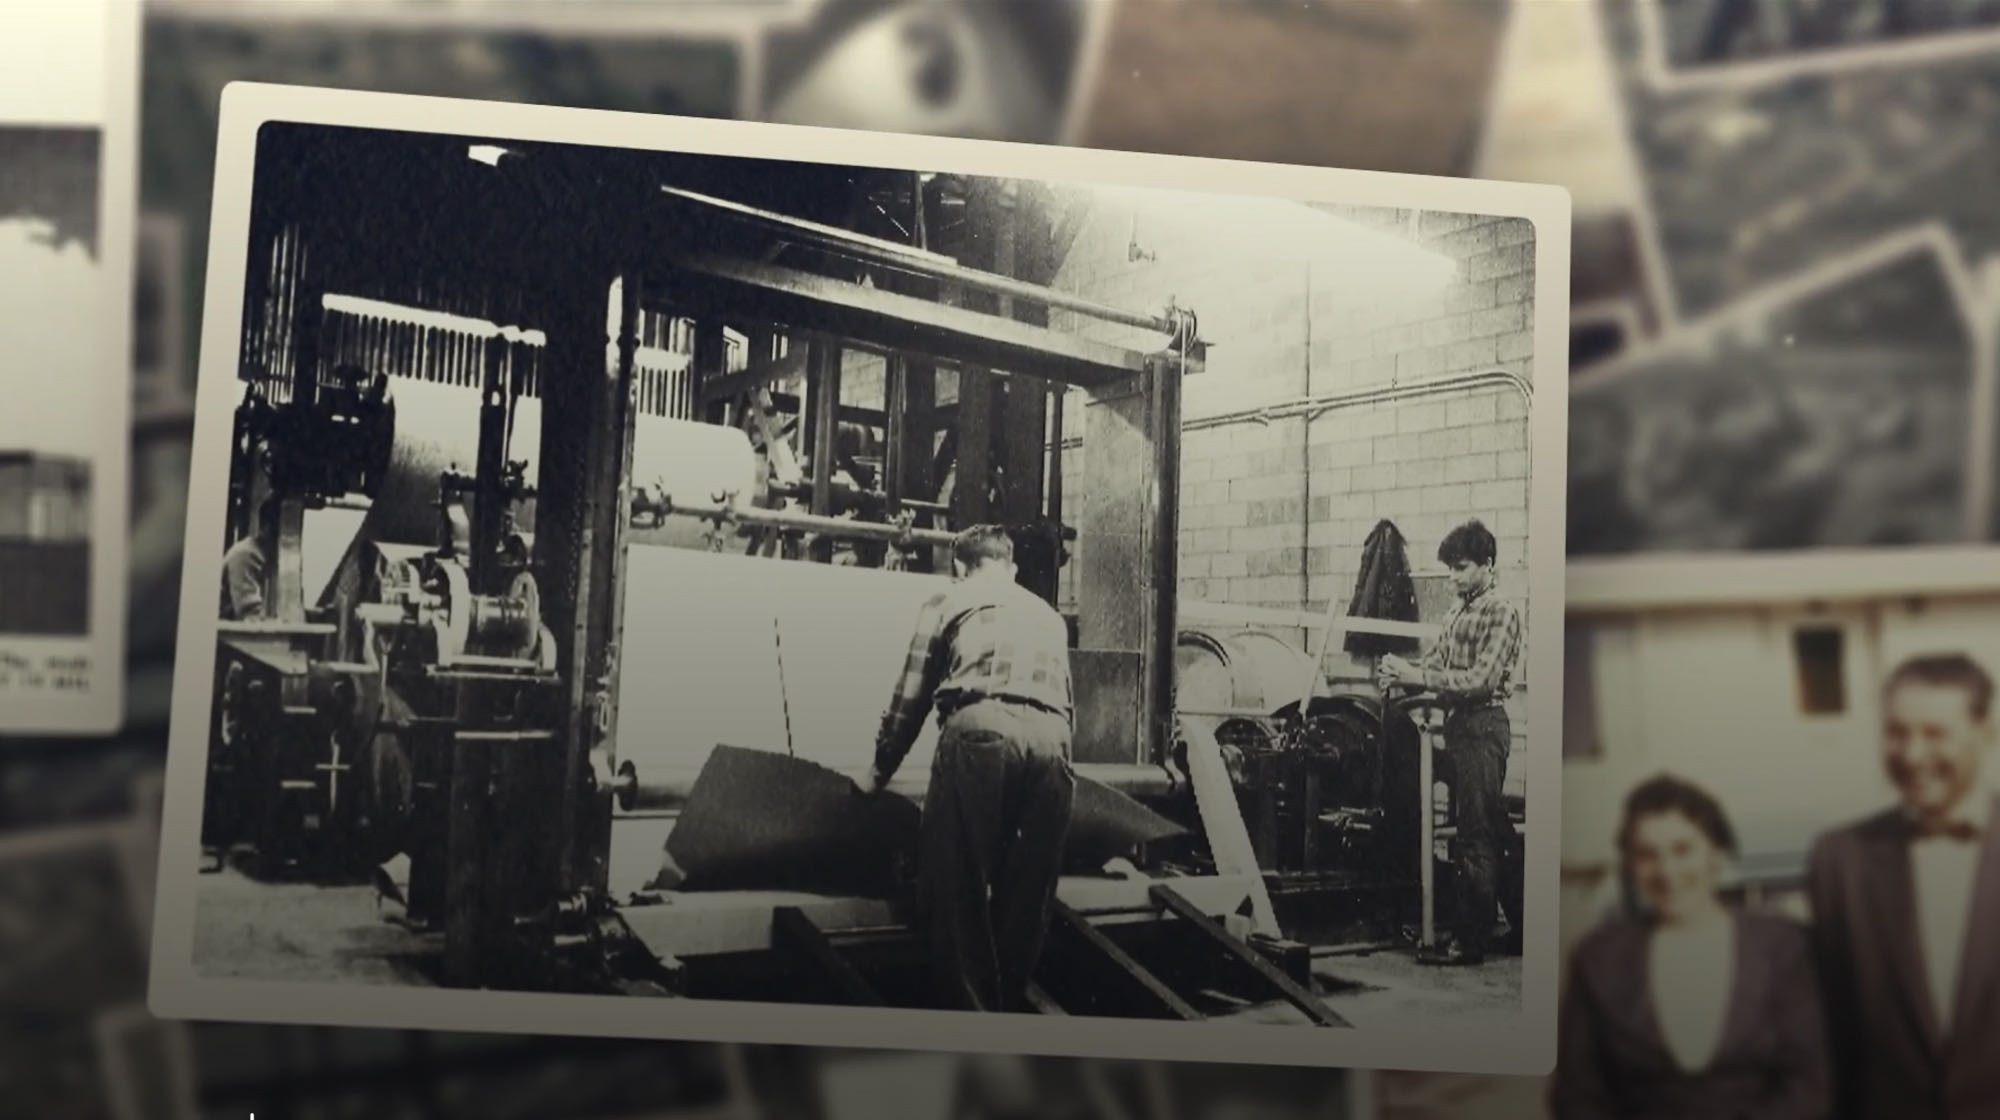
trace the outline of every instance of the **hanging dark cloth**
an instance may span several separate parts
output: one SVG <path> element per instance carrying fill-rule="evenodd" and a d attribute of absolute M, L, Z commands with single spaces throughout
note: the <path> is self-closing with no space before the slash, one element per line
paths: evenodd
<path fill-rule="evenodd" d="M 1374 527 L 1365 541 L 1360 568 L 1348 611 L 1348 617 L 1415 623 L 1419 621 L 1415 589 L 1407 556 L 1405 539 L 1393 522 L 1385 519 Z M 1417 639 L 1351 632 L 1346 635 L 1344 647 L 1348 654 L 1359 657 L 1376 657 L 1391 653 L 1407 655 L 1419 651 Z"/>

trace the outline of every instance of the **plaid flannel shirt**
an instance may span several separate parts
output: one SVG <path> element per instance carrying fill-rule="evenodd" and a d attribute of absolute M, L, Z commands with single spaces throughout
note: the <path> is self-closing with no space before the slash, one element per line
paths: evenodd
<path fill-rule="evenodd" d="M 1517 607 L 1498 596 L 1497 586 L 1489 585 L 1484 591 L 1455 605 L 1445 618 L 1439 639 L 1421 662 L 1426 687 L 1457 708 L 1502 702 L 1513 694 L 1515 668 L 1523 640 L 1523 619 Z"/>
<path fill-rule="evenodd" d="M 935 706 L 941 722 L 959 708 L 981 699 L 1005 699 L 1040 707 L 1069 718 L 1074 710 L 1066 622 L 1051 606 L 1018 584 L 983 579 L 962 581 L 932 597 L 921 607 L 903 673 L 881 724 L 876 743 L 875 768 L 885 778 L 893 774 L 915 742 L 925 719 Z"/>

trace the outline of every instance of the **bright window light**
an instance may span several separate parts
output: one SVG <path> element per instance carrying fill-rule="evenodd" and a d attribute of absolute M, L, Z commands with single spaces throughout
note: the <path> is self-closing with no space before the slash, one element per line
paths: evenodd
<path fill-rule="evenodd" d="M 1400 294 L 1437 293 L 1457 277 L 1458 261 L 1404 239 L 1294 201 L 1274 198 L 1195 194 L 1150 188 L 1096 188 L 1100 197 L 1137 215 L 1137 239 L 1145 249 L 1159 253 L 1164 264 L 1175 247 L 1199 243 L 1201 252 L 1248 261 L 1307 263 L 1328 268 L 1378 292 L 1392 289 Z"/>

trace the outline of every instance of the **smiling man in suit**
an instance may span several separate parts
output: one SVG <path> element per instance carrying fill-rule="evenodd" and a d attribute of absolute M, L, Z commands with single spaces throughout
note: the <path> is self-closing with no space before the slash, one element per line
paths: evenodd
<path fill-rule="evenodd" d="M 2000 831 L 1994 816 L 1995 796 L 1981 774 L 1995 739 L 1993 678 L 1980 664 L 1959 653 L 1911 658 L 1892 672 L 1883 690 L 1883 762 L 1901 804 L 1821 837 L 1812 852 L 1808 883 L 1815 938 L 1844 1117 L 1958 1120 L 2000 1116 Z"/>

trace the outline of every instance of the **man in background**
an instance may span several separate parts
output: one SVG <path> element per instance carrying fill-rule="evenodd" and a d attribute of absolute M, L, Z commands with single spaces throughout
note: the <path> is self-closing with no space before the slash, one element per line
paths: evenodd
<path fill-rule="evenodd" d="M 246 622 L 266 621 L 267 616 L 268 572 L 276 553 L 281 503 L 276 494 L 270 494 L 258 505 L 255 530 L 234 543 L 225 553 L 222 564 L 221 619 L 225 621 Z"/>
<path fill-rule="evenodd" d="M 928 941 L 939 1001 L 952 1010 L 1023 1011 L 1046 936 L 1075 792 L 1070 754 L 1073 704 L 1066 621 L 1052 607 L 1017 582 L 1012 541 L 1005 529 L 987 524 L 962 531 L 952 546 L 955 583 L 923 604 L 905 668 L 878 735 L 870 789 L 883 790 L 907 755 L 933 707 L 939 715 L 940 734 L 921 813 L 917 921 Z"/>
<path fill-rule="evenodd" d="M 1808 895 L 1843 1117 L 1953 1120 L 2000 1116 L 2000 837 L 1992 827 L 1994 796 L 1981 774 L 1995 738 L 1993 677 L 1962 653 L 1916 657 L 1896 667 L 1884 687 L 1882 752 L 1885 771 L 1899 794 L 1899 805 L 1820 837 L 1809 859 Z"/>
<path fill-rule="evenodd" d="M 1386 693 L 1393 688 L 1433 692 L 1446 710 L 1442 734 L 1454 774 L 1452 796 L 1458 853 L 1452 936 L 1438 946 L 1420 952 L 1419 961 L 1436 965 L 1475 965 L 1484 961 L 1496 924 L 1497 886 L 1504 829 L 1510 828 L 1504 801 L 1504 779 L 1512 745 L 1511 721 L 1503 705 L 1513 692 L 1515 668 L 1523 642 L 1523 621 L 1519 608 L 1499 595 L 1496 575 L 1497 541 L 1479 520 L 1470 520 L 1449 532 L 1436 553 L 1449 572 L 1459 600 L 1445 617 L 1438 641 L 1418 664 L 1389 653 L 1377 664 L 1378 683 Z"/>

